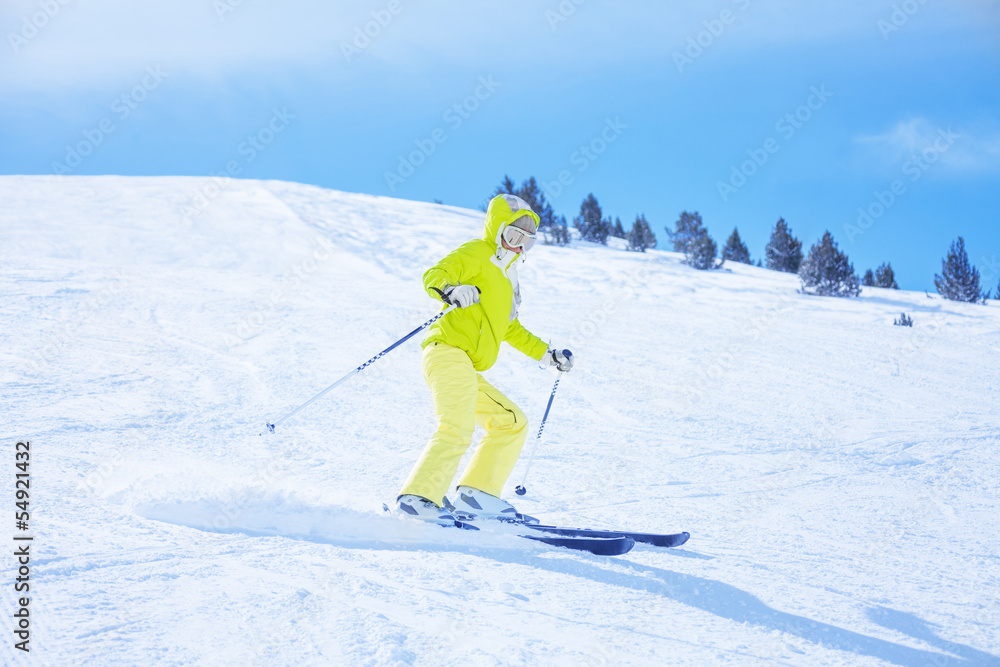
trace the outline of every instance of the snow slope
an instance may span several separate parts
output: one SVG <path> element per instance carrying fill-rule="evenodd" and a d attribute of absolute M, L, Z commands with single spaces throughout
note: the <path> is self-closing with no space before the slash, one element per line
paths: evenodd
<path fill-rule="evenodd" d="M 482 213 L 446 206 L 343 193 L 290 183 L 183 178 L 1 177 L 0 220 L 2 443 L 6 458 L 0 497 L 13 504 L 14 442 L 32 442 L 32 651 L 29 659 L 11 646 L 14 558 L 2 557 L 5 636 L 0 653 L 5 664 L 422 665 L 1000 665 L 1000 354 L 1000 308 L 953 303 L 921 293 L 868 289 L 856 301 L 801 296 L 796 277 L 742 265 L 696 273 L 667 251 L 637 254 L 579 243 L 574 248 L 536 247 L 521 272 L 526 327 L 577 354 L 577 367 L 561 384 L 520 508 L 554 523 L 693 533 L 685 548 L 666 551 L 639 546 L 625 557 L 605 558 L 547 548 L 512 537 L 475 535 L 381 517 L 434 426 L 414 340 L 267 435 L 263 423 L 279 417 L 437 312 L 419 284 L 423 270 L 459 242 L 480 234 Z M 536 425 L 555 377 L 508 347 L 487 377 L 519 403 Z M 510 488 L 521 481 L 535 426 Z M 914 317 L 914 328 L 891 326 L 902 311 Z"/>

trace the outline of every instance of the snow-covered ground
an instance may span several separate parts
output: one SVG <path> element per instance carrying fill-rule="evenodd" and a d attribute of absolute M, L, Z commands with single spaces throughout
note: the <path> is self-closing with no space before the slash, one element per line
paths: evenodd
<path fill-rule="evenodd" d="M 282 182 L 235 181 L 220 188 L 196 178 L 4 177 L 0 179 L 0 376 L 4 465 L 0 498 L 10 509 L 2 538 L 13 545 L 14 442 L 31 440 L 31 656 L 12 648 L 15 557 L 0 556 L 6 624 L 0 656 L 6 664 L 437 665 L 1000 665 L 1000 307 L 950 303 L 933 294 L 870 289 L 853 301 L 801 295 L 797 277 L 737 264 L 715 272 L 694 272 L 670 252 L 631 253 L 582 243 L 570 248 L 537 246 L 522 269 L 522 323 L 577 355 L 577 368 L 563 379 L 520 508 L 553 523 L 693 533 L 689 544 L 671 551 L 640 546 L 616 559 L 558 550 L 511 537 L 487 536 L 418 525 L 382 515 L 434 427 L 415 339 L 263 437 L 264 422 L 279 417 L 438 311 L 420 287 L 422 271 L 456 244 L 481 233 L 480 211 L 346 193 Z M 519 403 L 537 426 L 555 376 L 508 347 L 487 377 Z M 535 428 L 507 493 L 522 477 Z M 892 326 L 901 311 L 913 316 L 914 328 Z"/>

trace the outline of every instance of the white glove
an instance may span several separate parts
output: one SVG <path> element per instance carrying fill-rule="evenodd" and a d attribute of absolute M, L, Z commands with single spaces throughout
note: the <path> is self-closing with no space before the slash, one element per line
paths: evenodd
<path fill-rule="evenodd" d="M 469 285 L 459 285 L 457 286 L 451 286 L 446 288 L 443 293 L 443 299 L 446 303 L 458 305 L 461 308 L 465 308 L 479 302 L 479 290 L 475 286 Z"/>
<path fill-rule="evenodd" d="M 544 358 L 547 359 L 550 366 L 555 366 L 559 371 L 568 372 L 573 368 L 574 358 L 572 352 L 567 349 L 553 349 L 548 350 Z"/>

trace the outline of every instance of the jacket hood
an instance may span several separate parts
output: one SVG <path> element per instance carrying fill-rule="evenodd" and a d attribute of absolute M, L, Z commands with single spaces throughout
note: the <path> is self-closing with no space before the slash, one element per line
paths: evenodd
<path fill-rule="evenodd" d="M 485 226 L 484 238 L 495 245 L 498 249 L 502 248 L 500 235 L 503 229 L 515 220 L 525 215 L 531 216 L 537 230 L 540 221 L 538 216 L 525 201 L 515 195 L 507 194 L 499 194 L 490 201 L 487 211 Z"/>

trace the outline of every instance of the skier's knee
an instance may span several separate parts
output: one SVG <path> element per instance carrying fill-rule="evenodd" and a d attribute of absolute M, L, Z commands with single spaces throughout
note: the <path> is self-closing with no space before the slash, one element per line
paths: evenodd
<path fill-rule="evenodd" d="M 512 430 L 519 432 L 526 430 L 528 427 L 528 422 L 526 417 L 520 409 L 513 405 L 513 417 Z"/>
<path fill-rule="evenodd" d="M 527 428 L 528 423 L 526 417 L 520 409 L 513 405 L 505 406 L 505 412 L 494 416 L 488 428 L 519 434 Z"/>

